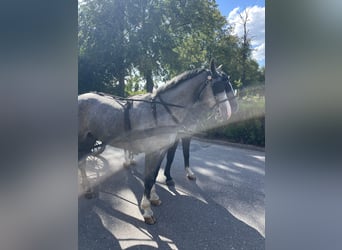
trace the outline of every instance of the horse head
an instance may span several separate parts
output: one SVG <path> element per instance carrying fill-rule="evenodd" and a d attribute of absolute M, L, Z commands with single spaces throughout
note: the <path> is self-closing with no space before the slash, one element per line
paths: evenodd
<path fill-rule="evenodd" d="M 227 120 L 231 117 L 232 113 L 236 113 L 238 109 L 238 104 L 236 98 L 236 90 L 234 90 L 230 81 L 229 76 L 218 68 L 216 68 L 214 60 L 211 61 L 210 71 L 208 71 L 207 80 L 206 82 L 200 90 L 199 99 L 203 101 L 206 105 L 210 107 L 209 112 L 216 108 L 218 109 L 219 116 L 220 120 Z"/>
<path fill-rule="evenodd" d="M 212 87 L 213 93 L 215 97 L 221 119 L 225 120 L 229 119 L 232 113 L 236 113 L 238 109 L 238 104 L 236 98 L 236 90 L 234 90 L 230 81 L 230 77 L 225 73 L 220 70 L 218 72 L 212 59 L 211 65 L 212 81 Z"/>

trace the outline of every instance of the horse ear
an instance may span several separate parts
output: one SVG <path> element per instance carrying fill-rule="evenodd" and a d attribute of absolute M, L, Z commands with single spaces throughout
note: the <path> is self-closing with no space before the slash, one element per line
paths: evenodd
<path fill-rule="evenodd" d="M 211 67 L 210 65 L 211 69 L 212 75 L 214 78 L 217 77 L 218 73 L 217 73 L 214 59 L 212 59 L 211 62 Z"/>

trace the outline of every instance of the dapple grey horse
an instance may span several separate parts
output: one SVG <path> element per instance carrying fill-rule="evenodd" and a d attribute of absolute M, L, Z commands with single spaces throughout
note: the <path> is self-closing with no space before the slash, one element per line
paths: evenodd
<path fill-rule="evenodd" d="M 145 152 L 144 188 L 144 192 L 141 203 L 144 219 L 147 224 L 153 224 L 156 222 L 150 205 L 160 205 L 161 202 L 155 188 L 155 182 L 161 163 L 168 148 L 175 142 L 178 131 L 184 129 L 184 124 L 191 124 L 194 115 L 199 117 L 205 113 L 212 112 L 218 108 L 222 120 L 228 120 L 237 105 L 233 89 L 226 75 L 217 72 L 213 61 L 210 70 L 200 69 L 184 72 L 159 88 L 153 93 L 138 95 L 126 100 L 115 98 L 108 95 L 96 93 L 88 93 L 78 96 L 78 130 L 79 166 L 82 176 L 82 183 L 89 187 L 89 183 L 86 182 L 86 176 L 83 162 L 85 158 L 91 151 L 95 144 L 99 141 L 104 145 L 110 145 L 114 147 L 121 148 L 137 153 Z"/>

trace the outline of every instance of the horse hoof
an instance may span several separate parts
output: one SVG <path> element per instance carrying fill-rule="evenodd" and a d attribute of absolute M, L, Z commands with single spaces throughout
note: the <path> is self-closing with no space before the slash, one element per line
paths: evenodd
<path fill-rule="evenodd" d="M 157 199 L 159 200 L 150 200 L 150 201 L 153 206 L 157 206 L 161 205 L 162 201 L 161 203 L 161 200 Z"/>
<path fill-rule="evenodd" d="M 190 180 L 196 180 L 196 176 L 193 174 L 187 174 L 187 178 Z"/>
<path fill-rule="evenodd" d="M 174 183 L 173 179 L 169 179 L 171 180 L 166 180 L 166 185 L 169 186 L 175 186 L 175 181 Z"/>
<path fill-rule="evenodd" d="M 144 217 L 145 223 L 151 225 L 155 224 L 156 223 L 156 219 L 152 216 L 150 217 Z"/>

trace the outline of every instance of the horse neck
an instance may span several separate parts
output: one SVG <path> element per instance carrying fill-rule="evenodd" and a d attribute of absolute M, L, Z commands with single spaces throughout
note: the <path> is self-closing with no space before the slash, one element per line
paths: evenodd
<path fill-rule="evenodd" d="M 195 96 L 198 92 L 200 88 L 204 83 L 206 79 L 206 74 L 207 74 L 204 70 L 203 72 L 179 84 L 178 85 L 163 92 L 158 94 L 165 102 L 186 107 L 192 106 L 195 102 Z"/>
<path fill-rule="evenodd" d="M 177 105 L 184 107 L 184 108 L 174 107 L 169 104 L 167 108 L 171 114 L 173 122 L 179 123 L 183 124 L 185 121 L 189 111 L 194 105 L 196 102 L 196 97 L 206 80 L 206 72 L 203 72 L 195 76 L 182 82 L 175 86 L 158 94 L 159 98 L 161 98 L 162 102 L 170 104 Z"/>

